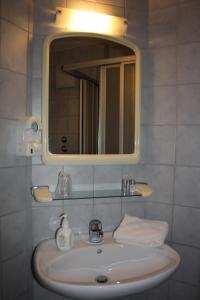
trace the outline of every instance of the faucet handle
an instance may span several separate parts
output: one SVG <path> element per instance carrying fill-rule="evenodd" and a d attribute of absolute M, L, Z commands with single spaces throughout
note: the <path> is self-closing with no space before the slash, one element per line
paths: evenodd
<path fill-rule="evenodd" d="M 94 223 L 92 227 L 92 231 L 99 231 L 100 230 L 99 225 L 98 223 Z"/>
<path fill-rule="evenodd" d="M 102 226 L 102 222 L 97 219 L 94 219 L 90 221 L 89 226 L 89 236 L 90 242 L 92 242 L 97 243 L 102 241 L 103 233 Z"/>
<path fill-rule="evenodd" d="M 102 230 L 102 225 L 101 221 L 97 219 L 94 219 L 90 221 L 89 226 L 89 230 L 96 231 Z"/>
<path fill-rule="evenodd" d="M 100 229 L 98 232 L 98 236 L 103 238 L 104 234 L 102 230 Z"/>

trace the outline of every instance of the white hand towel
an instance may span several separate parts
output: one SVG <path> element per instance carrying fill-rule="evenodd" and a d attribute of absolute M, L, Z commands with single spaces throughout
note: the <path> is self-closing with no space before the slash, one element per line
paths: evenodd
<path fill-rule="evenodd" d="M 124 243 L 129 244 L 134 244 L 144 246 L 153 247 L 157 247 L 163 245 L 163 244 L 168 232 L 168 225 L 166 222 L 162 221 L 155 221 L 142 219 L 126 215 L 125 216 L 118 228 L 114 232 L 113 236 L 116 242 Z"/>

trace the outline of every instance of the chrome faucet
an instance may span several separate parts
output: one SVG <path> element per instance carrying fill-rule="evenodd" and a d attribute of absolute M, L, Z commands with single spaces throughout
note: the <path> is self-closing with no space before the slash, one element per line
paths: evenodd
<path fill-rule="evenodd" d="M 98 243 L 102 242 L 103 238 L 103 233 L 101 220 L 100 222 L 98 219 L 94 219 L 90 221 L 89 226 L 89 242 L 92 243 Z"/>

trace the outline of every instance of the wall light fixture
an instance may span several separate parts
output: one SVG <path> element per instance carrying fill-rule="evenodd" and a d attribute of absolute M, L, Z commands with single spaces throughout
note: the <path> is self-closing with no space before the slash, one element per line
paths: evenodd
<path fill-rule="evenodd" d="M 120 17 L 113 16 L 94 12 L 82 10 L 78 10 L 66 8 L 58 7 L 56 9 L 56 26 L 66 29 L 67 31 L 90 32 L 103 34 L 123 36 L 126 32 L 127 28 L 127 19 Z"/>

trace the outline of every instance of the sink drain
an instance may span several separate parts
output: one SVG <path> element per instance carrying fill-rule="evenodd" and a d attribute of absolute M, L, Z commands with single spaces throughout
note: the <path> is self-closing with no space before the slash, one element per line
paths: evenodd
<path fill-rule="evenodd" d="M 107 283 L 108 281 L 108 277 L 104 275 L 98 275 L 96 278 L 96 282 L 99 283 Z"/>

